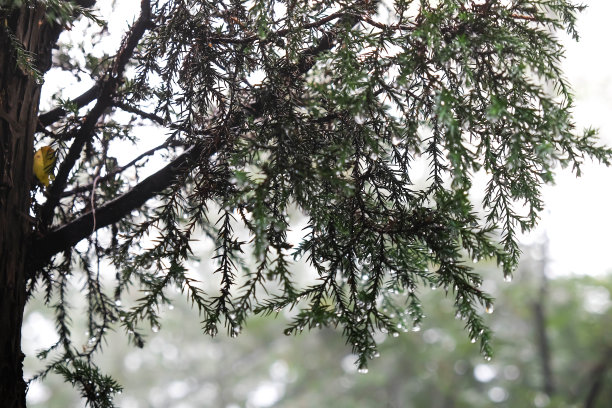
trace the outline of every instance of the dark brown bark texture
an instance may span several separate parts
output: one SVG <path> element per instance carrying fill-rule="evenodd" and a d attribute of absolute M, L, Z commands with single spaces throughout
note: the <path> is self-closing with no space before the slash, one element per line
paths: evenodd
<path fill-rule="evenodd" d="M 30 7 L 24 6 L 13 11 L 3 19 L 0 31 L 0 408 L 25 408 L 26 383 L 24 382 L 22 365 L 24 356 L 21 350 L 21 329 L 26 297 L 26 255 L 32 229 L 32 221 L 29 215 L 34 133 L 36 129 L 40 91 L 40 86 L 33 77 L 19 67 L 17 63 L 15 49 L 11 44 L 9 33 L 13 33 L 25 50 L 31 52 L 34 57 L 33 64 L 43 73 L 49 69 L 51 49 L 61 31 L 61 27 L 49 25 L 45 17 L 45 10 L 40 4 Z"/>

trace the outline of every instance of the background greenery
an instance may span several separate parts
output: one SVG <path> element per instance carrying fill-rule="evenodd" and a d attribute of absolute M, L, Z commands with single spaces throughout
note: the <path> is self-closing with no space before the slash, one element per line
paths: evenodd
<path fill-rule="evenodd" d="M 158 333 L 150 332 L 144 350 L 129 346 L 121 333 L 112 334 L 99 361 L 103 369 L 117 379 L 126 388 L 116 401 L 121 408 L 165 407 L 182 408 L 194 407 L 442 407 L 607 407 L 612 397 L 612 371 L 605 368 L 612 363 L 611 293 L 612 281 L 610 277 L 571 276 L 547 280 L 544 272 L 548 266 L 542 243 L 526 248 L 521 267 L 512 283 L 504 282 L 495 266 L 486 264 L 478 266 L 486 278 L 482 286 L 496 297 L 496 309 L 485 318 L 494 331 L 494 358 L 487 362 L 465 335 L 462 319 L 452 319 L 452 303 L 441 291 L 422 290 L 421 299 L 429 313 L 419 332 L 406 332 L 395 338 L 380 336 L 380 357 L 370 362 L 368 374 L 357 373 L 355 357 L 339 335 L 328 329 L 288 337 L 281 335 L 287 319 L 253 318 L 236 339 L 221 335 L 213 339 L 202 335 L 197 314 L 177 295 L 174 309 L 163 312 L 163 329 Z M 59 376 L 51 375 L 44 384 L 34 383 L 30 396 L 30 407 L 82 407 L 78 392 L 65 385 Z M 539 304 L 544 309 L 553 385 L 550 395 L 545 392 L 545 382 L 535 309 Z M 33 326 L 41 327 L 41 312 L 32 312 L 26 319 L 26 331 Z M 598 380 L 602 385 L 593 406 L 586 402 Z M 28 358 L 28 366 L 31 371 L 38 362 Z"/>

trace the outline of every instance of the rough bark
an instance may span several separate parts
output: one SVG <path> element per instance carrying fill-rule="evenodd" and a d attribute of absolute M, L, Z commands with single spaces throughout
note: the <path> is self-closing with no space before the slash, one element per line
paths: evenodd
<path fill-rule="evenodd" d="M 22 364 L 24 356 L 21 350 L 21 329 L 26 297 L 26 255 L 32 229 L 32 221 L 29 215 L 30 201 L 30 189 L 32 182 L 33 141 L 37 122 L 40 86 L 33 77 L 18 66 L 8 33 L 13 32 L 17 40 L 23 44 L 24 49 L 33 53 L 35 66 L 42 72 L 49 69 L 51 48 L 59 35 L 60 27 L 48 25 L 42 6 L 38 5 L 32 8 L 24 7 L 13 11 L 3 23 L 7 25 L 0 31 L 0 408 L 25 408 L 26 383 L 23 378 Z"/>

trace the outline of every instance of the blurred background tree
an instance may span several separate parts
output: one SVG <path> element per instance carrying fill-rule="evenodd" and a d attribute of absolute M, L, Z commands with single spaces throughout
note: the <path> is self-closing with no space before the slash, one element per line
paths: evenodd
<path fill-rule="evenodd" d="M 178 296 L 173 308 L 163 312 L 163 331 L 147 334 L 148 344 L 143 350 L 130 347 L 119 333 L 111 334 L 101 362 L 102 367 L 126 386 L 116 401 L 121 408 L 276 407 L 309 407 L 318 406 L 334 408 L 371 407 L 441 408 L 464 407 L 565 407 L 606 408 L 612 398 L 612 329 L 609 324 L 612 318 L 612 281 L 611 277 L 570 276 L 547 280 L 544 274 L 547 265 L 544 241 L 525 249 L 523 261 L 512 283 L 505 282 L 493 264 L 478 266 L 484 277 L 483 287 L 496 297 L 496 311 L 487 318 L 495 334 L 493 344 L 497 355 L 490 361 L 484 360 L 477 347 L 465 337 L 462 319 L 453 319 L 453 303 L 439 291 L 423 291 L 421 298 L 428 313 L 420 331 L 402 333 L 397 337 L 379 336 L 380 356 L 371 362 L 368 375 L 358 373 L 354 355 L 338 334 L 332 329 L 315 330 L 307 335 L 288 337 L 282 335 L 289 313 L 276 318 L 253 318 L 239 337 L 203 338 L 197 325 L 183 324 L 187 320 L 197 318 L 191 307 Z M 80 407 L 78 393 L 62 386 L 62 379 L 55 375 L 43 383 L 34 383 L 29 406 L 52 408 Z M 37 311 L 26 320 L 26 336 L 33 341 L 44 317 Z M 542 332 L 546 335 L 547 353 L 542 352 Z M 29 370 L 37 363 L 31 358 Z"/>

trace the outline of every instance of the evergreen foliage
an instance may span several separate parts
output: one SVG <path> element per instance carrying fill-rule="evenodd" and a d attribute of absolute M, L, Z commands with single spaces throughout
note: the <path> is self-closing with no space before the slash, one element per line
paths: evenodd
<path fill-rule="evenodd" d="M 40 356 L 51 360 L 43 376 L 54 369 L 80 388 L 91 407 L 113 406 L 109 396 L 120 387 L 98 371 L 91 357 L 102 348 L 105 333 L 119 325 L 139 348 L 144 345 L 143 324 L 158 329 L 160 307 L 170 302 L 169 289 L 177 286 L 199 311 L 203 332 L 213 336 L 223 329 L 235 337 L 252 313 L 273 314 L 292 308 L 298 312 L 284 333 L 289 335 L 320 326 L 340 327 L 362 370 L 377 353 L 374 334 L 418 330 L 423 317 L 418 290 L 439 288 L 453 298 L 457 315 L 486 358 L 491 358 L 490 335 L 481 313 L 493 309 L 493 299 L 480 289 L 481 277 L 472 270 L 471 262 L 493 257 L 508 278 L 518 263 L 517 233 L 535 227 L 541 207 L 540 186 L 551 181 L 557 165 L 571 166 L 578 175 L 585 157 L 610 164 L 611 150 L 597 145 L 595 130 L 576 131 L 571 118 L 572 94 L 558 66 L 564 52 L 553 31 L 563 29 L 578 39 L 573 24 L 582 7 L 565 0 L 400 0 L 392 1 L 142 0 L 142 11 L 114 56 L 85 55 L 85 65 L 60 48 L 55 65 L 90 74 L 96 85 L 72 101 L 58 97 L 59 107 L 40 115 L 38 139 L 52 142 L 59 152 L 57 175 L 43 199 L 33 203 L 38 233 L 34 235 L 29 294 L 41 287 L 47 303 L 55 310 L 60 341 Z M 202 233 L 215 244 L 219 291 L 207 294 L 189 272 L 186 261 L 198 256 L 190 246 Z M 66 292 L 73 273 L 83 274 L 90 340 L 82 350 L 73 343 Z M 112 152 L 128 143 L 139 144 L 132 132 L 139 118 L 167 134 L 167 140 L 121 167 Z M 307 288 L 296 284 L 291 262 L 306 258 L 319 279 Z M 301 242 L 289 242 L 290 212 L 296 209 L 308 220 Z M 146 178 L 138 176 L 151 156 L 168 160 L 164 167 Z M 488 180 L 480 204 L 470 199 L 476 174 Z M 99 271 L 110 263 L 116 272 L 114 287 L 104 287 Z M 430 174 L 424 184 L 415 179 L 414 165 L 426 161 Z M 240 239 L 238 229 L 247 229 L 250 239 Z M 142 294 L 130 303 L 129 290 Z"/>

